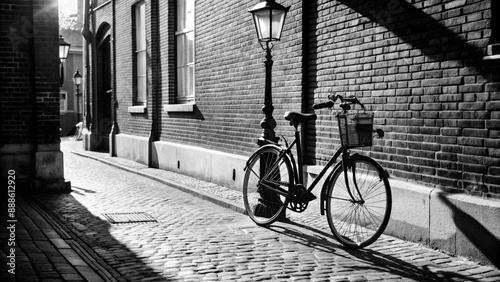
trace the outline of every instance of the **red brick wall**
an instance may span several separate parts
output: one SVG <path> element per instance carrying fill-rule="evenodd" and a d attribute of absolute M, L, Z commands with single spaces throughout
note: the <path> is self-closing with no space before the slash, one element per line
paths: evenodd
<path fill-rule="evenodd" d="M 311 29 L 308 38 L 311 61 L 314 71 L 310 71 L 308 92 L 309 104 L 322 100 L 331 92 L 349 96 L 356 95 L 376 114 L 375 123 L 386 131 L 386 138 L 375 141 L 370 155 L 378 159 L 393 175 L 457 191 L 500 197 L 500 118 L 498 113 L 500 101 L 499 61 L 488 61 L 483 58 L 490 40 L 490 1 L 416 1 L 384 0 L 374 1 L 340 0 L 311 5 L 309 24 L 319 29 Z M 325 112 L 321 112 L 320 120 L 316 123 L 317 135 L 311 138 L 308 156 L 320 164 L 332 151 L 334 146 L 329 137 L 339 135 L 330 129 L 337 126 Z"/>

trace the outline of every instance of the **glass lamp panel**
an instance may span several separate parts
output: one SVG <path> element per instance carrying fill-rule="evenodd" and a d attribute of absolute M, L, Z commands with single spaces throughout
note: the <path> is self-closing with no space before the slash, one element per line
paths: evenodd
<path fill-rule="evenodd" d="M 62 59 L 66 59 L 68 55 L 70 46 L 69 44 L 64 44 L 59 46 L 59 58 Z"/>
<path fill-rule="evenodd" d="M 286 11 L 277 10 L 273 10 L 272 13 L 272 27 L 271 29 L 272 35 L 271 37 L 275 40 L 280 40 L 281 34 L 284 24 L 286 13 Z"/>
<path fill-rule="evenodd" d="M 261 41 L 269 41 L 270 35 L 270 12 L 267 10 L 260 10 L 262 11 L 257 11 L 253 12 L 254 20 L 256 27 L 258 35 L 258 39 Z"/>
<path fill-rule="evenodd" d="M 74 77 L 74 84 L 77 85 L 81 85 L 82 81 L 82 77 L 81 76 L 78 76 Z"/>

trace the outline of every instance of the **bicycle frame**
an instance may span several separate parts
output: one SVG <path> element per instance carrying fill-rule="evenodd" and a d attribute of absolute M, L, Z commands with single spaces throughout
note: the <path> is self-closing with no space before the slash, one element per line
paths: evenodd
<path fill-rule="evenodd" d="M 341 146 L 336 152 L 307 189 L 307 192 L 311 192 L 324 176 L 329 169 L 334 165 L 334 168 L 324 183 L 321 193 L 320 200 L 321 203 L 320 208 L 321 215 L 324 215 L 325 205 L 324 207 L 326 191 L 331 178 L 339 165 L 348 164 L 350 155 L 348 149 L 343 146 Z M 295 128 L 295 138 L 293 142 L 288 145 L 285 139 L 286 147 L 283 152 L 286 153 L 291 161 L 294 172 L 294 178 L 295 184 L 304 185 L 303 179 L 302 152 L 300 133 L 299 128 Z M 355 198 L 350 189 L 348 179 L 347 166 L 343 166 L 345 181 L 349 195 L 354 202 Z M 294 145 L 296 145 L 297 151 L 297 164 L 295 161 L 292 151 L 291 151 Z M 362 197 L 356 182 L 356 178 L 354 176 L 354 185 L 358 193 L 357 194 L 361 197 L 361 201 L 363 201 Z M 337 163 L 337 159 L 342 154 L 342 161 Z M 355 176 L 355 171 L 353 173 Z"/>

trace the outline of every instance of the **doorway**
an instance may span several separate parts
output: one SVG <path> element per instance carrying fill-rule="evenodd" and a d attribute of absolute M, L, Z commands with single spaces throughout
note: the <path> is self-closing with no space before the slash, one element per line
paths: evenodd
<path fill-rule="evenodd" d="M 109 152 L 109 135 L 111 131 L 113 123 L 112 120 L 112 111 L 111 107 L 112 95 L 111 56 L 111 51 L 110 36 L 109 33 L 98 43 L 97 54 L 97 115 L 96 119 L 97 123 L 97 130 L 99 141 L 99 149 L 103 151 Z"/>

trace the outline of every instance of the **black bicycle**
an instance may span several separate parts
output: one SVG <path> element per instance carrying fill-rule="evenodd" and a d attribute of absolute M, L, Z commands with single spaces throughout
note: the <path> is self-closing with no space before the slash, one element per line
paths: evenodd
<path fill-rule="evenodd" d="M 346 246 L 354 248 L 363 248 L 376 241 L 386 228 L 390 217 L 392 202 L 391 191 L 387 173 L 380 164 L 370 157 L 350 152 L 350 148 L 371 146 L 375 132 L 381 139 L 384 133 L 381 129 L 373 130 L 373 113 L 366 111 L 364 105 L 355 97 L 343 97 L 339 95 L 329 95 L 327 102 L 314 105 L 313 109 L 333 108 L 335 102 L 339 99 L 341 110 L 336 116 L 338 121 L 341 146 L 307 189 L 304 185 L 299 124 L 317 119 L 315 114 L 292 112 L 286 112 L 284 116 L 295 128 L 295 139 L 289 145 L 286 139 L 284 146 L 271 142 L 259 148 L 249 159 L 246 164 L 243 191 L 244 204 L 248 215 L 257 225 L 268 225 L 277 220 L 285 208 L 298 212 L 305 211 L 309 202 L 317 198 L 311 191 L 327 175 L 320 194 L 320 215 L 326 214 L 329 225 L 335 238 Z M 353 105 L 359 105 L 361 109 L 354 113 L 350 111 Z M 297 160 L 296 164 L 292 149 L 296 144 Z"/>

